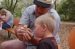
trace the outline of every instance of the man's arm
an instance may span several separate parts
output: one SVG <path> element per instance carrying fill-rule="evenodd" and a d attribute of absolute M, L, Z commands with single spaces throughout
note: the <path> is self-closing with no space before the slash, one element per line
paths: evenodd
<path fill-rule="evenodd" d="M 26 40 L 27 42 L 28 38 L 29 36 L 30 37 L 28 33 L 26 33 L 30 31 L 25 31 L 29 28 L 27 28 L 29 24 L 29 15 L 30 17 L 29 12 L 30 8 L 29 10 L 30 7 L 28 7 L 23 11 L 19 24 L 16 29 L 17 36 L 19 39 L 23 38 L 22 40 Z M 20 37 L 19 33 L 23 35 L 21 38 Z M 23 28 L 24 28 L 24 29 L 23 30 Z M 30 39 L 31 38 L 29 38 L 29 39 Z"/>

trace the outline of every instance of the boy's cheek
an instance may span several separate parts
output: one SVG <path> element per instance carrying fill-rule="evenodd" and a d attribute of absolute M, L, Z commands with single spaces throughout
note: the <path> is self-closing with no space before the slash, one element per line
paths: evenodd
<path fill-rule="evenodd" d="M 36 31 L 34 35 L 37 37 L 42 37 L 43 33 L 42 31 Z"/>

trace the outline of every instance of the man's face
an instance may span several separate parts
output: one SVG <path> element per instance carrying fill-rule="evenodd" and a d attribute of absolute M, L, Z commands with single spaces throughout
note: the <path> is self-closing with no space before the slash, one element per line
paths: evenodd
<path fill-rule="evenodd" d="M 36 6 L 36 8 L 35 12 L 36 16 L 39 16 L 45 14 L 47 11 L 48 13 L 48 8 L 45 8 L 40 6 Z"/>

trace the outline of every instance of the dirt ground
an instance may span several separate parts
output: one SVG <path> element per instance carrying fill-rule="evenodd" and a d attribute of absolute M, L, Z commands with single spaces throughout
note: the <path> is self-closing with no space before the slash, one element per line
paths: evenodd
<path fill-rule="evenodd" d="M 75 23 L 63 22 L 61 24 L 61 28 L 59 34 L 61 41 L 61 48 L 64 49 L 69 49 L 68 42 L 68 37 L 69 33 L 73 26 L 74 28 L 75 24 Z M 0 36 L 0 43 L 4 41 L 8 40 L 8 34 L 4 31 L 0 31 L 0 35 L 1 33 L 3 34 L 1 35 Z"/>
<path fill-rule="evenodd" d="M 59 34 L 61 41 L 61 45 L 62 49 L 69 49 L 68 40 L 68 36 L 73 26 L 74 27 L 75 27 L 75 23 L 66 22 L 62 22 L 61 24 L 61 28 Z"/>

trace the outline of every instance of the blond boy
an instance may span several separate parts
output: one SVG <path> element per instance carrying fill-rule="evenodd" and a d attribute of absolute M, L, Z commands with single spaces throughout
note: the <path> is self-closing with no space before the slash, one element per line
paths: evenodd
<path fill-rule="evenodd" d="M 48 13 L 47 13 L 43 15 L 38 17 L 35 21 L 35 33 L 34 34 L 35 38 L 39 39 L 40 37 L 39 45 L 38 43 L 37 49 L 58 49 L 58 47 L 55 39 L 53 35 L 52 34 L 55 28 L 55 21 L 53 17 Z"/>

